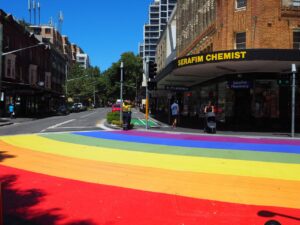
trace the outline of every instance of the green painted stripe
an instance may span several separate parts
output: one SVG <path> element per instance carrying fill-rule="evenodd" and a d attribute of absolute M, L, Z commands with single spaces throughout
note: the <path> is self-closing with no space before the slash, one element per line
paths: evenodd
<path fill-rule="evenodd" d="M 41 136 L 51 139 L 64 142 L 79 144 L 90 146 L 104 147 L 109 148 L 114 148 L 122 150 L 154 153 L 179 155 L 194 156 L 217 158 L 231 159 L 244 160 L 256 161 L 269 162 L 292 163 L 300 164 L 300 154 L 295 154 L 283 153 L 257 152 L 242 150 L 241 151 L 235 150 L 227 150 L 199 148 L 178 147 L 174 146 L 166 146 L 162 145 L 146 144 L 127 142 L 93 138 L 89 137 L 70 134 L 41 134 Z"/>
<path fill-rule="evenodd" d="M 140 119 L 132 118 L 131 120 L 131 124 L 132 123 L 137 126 L 145 126 L 146 122 L 146 120 L 144 119 Z M 158 126 L 158 124 L 151 120 L 148 120 L 148 125 L 151 126 Z"/>

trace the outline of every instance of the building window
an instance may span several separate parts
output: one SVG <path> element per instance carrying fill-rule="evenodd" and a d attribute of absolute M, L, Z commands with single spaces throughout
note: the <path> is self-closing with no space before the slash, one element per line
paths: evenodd
<path fill-rule="evenodd" d="M 247 1 L 248 0 L 236 0 L 236 7 L 237 9 L 244 8 L 246 7 Z"/>
<path fill-rule="evenodd" d="M 236 44 L 235 48 L 238 49 L 245 49 L 246 47 L 246 32 L 241 32 L 243 33 L 236 33 L 236 41 L 235 46 Z"/>
<path fill-rule="evenodd" d="M 16 56 L 12 54 L 5 56 L 5 77 L 13 79 L 15 79 L 15 66 Z"/>
<path fill-rule="evenodd" d="M 293 0 L 293 6 L 296 7 L 300 7 L 300 0 Z"/>
<path fill-rule="evenodd" d="M 50 89 L 51 89 L 51 73 L 49 72 L 45 72 L 45 88 Z"/>
<path fill-rule="evenodd" d="M 50 28 L 46 28 L 45 30 L 45 34 L 51 34 L 51 29 Z"/>
<path fill-rule="evenodd" d="M 32 65 L 32 63 L 29 67 L 29 84 L 35 86 L 37 83 L 37 67 L 36 65 Z"/>
<path fill-rule="evenodd" d="M 296 30 L 298 31 L 294 31 L 293 34 L 293 48 L 296 49 L 300 49 L 300 30 Z"/>

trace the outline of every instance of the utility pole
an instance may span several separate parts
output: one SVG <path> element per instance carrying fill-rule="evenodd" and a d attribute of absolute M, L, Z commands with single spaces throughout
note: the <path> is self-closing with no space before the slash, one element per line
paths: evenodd
<path fill-rule="evenodd" d="M 145 108 L 146 129 L 149 129 L 148 119 L 149 115 L 149 92 L 148 88 L 149 72 L 149 57 L 147 57 L 146 62 L 146 72 L 145 70 L 146 76 L 146 110 Z"/>
<path fill-rule="evenodd" d="M 295 133 L 295 97 L 296 81 L 295 83 L 296 77 L 296 71 L 297 73 L 296 65 L 294 64 L 292 64 L 292 99 L 291 110 L 292 114 L 291 117 L 291 137 L 294 137 Z"/>
<path fill-rule="evenodd" d="M 93 99 L 94 109 L 96 105 L 96 98 L 95 94 L 96 96 L 95 85 L 96 84 L 94 81 L 93 90 Z"/>
<path fill-rule="evenodd" d="M 120 71 L 120 102 L 121 100 L 120 107 L 120 123 L 122 122 L 123 118 L 123 63 L 121 60 Z"/>

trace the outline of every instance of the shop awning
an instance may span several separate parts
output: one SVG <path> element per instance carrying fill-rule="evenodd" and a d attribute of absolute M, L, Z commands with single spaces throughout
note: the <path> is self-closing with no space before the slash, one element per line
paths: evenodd
<path fill-rule="evenodd" d="M 158 83 L 158 89 L 165 89 L 165 87 L 175 86 L 184 87 L 190 87 L 214 78 L 229 74 L 273 73 L 291 73 L 291 64 L 295 64 L 300 69 L 300 50 L 294 49 L 242 49 L 244 50 L 224 51 L 216 52 L 204 54 L 192 55 L 180 58 L 173 61 L 155 78 Z"/>

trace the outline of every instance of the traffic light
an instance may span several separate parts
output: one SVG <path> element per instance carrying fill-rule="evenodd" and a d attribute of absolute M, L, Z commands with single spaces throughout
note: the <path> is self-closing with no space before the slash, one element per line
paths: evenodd
<path fill-rule="evenodd" d="M 157 64 L 155 62 L 151 61 L 149 61 L 148 68 L 149 78 L 152 79 L 156 76 L 157 66 Z"/>
<path fill-rule="evenodd" d="M 148 84 L 148 90 L 155 90 L 157 87 L 157 83 L 154 81 L 148 81 L 147 86 Z"/>

